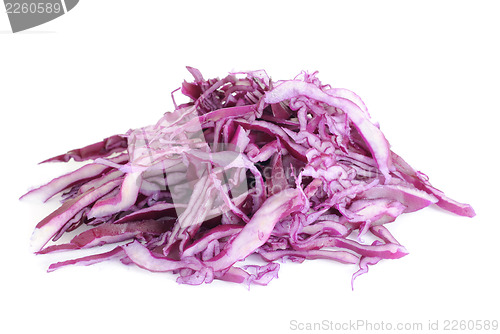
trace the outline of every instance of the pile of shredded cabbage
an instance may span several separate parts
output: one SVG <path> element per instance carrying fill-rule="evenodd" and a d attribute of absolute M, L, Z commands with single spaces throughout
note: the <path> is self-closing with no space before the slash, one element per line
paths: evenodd
<path fill-rule="evenodd" d="M 403 213 L 416 211 L 433 204 L 459 215 L 471 217 L 475 215 L 471 206 L 454 201 L 432 186 L 425 175 L 415 170 L 393 152 L 378 125 L 373 121 L 360 97 L 348 90 L 323 85 L 314 73 L 302 73 L 292 80 L 273 82 L 264 70 L 229 74 L 225 78 L 205 79 L 197 69 L 187 67 L 195 80 L 183 83 L 180 90 L 191 102 L 176 106 L 174 111 L 166 113 L 156 124 L 109 137 L 99 142 L 44 161 L 92 161 L 77 170 L 55 179 L 23 196 L 37 194 L 47 200 L 62 192 L 62 205 L 37 225 L 31 243 L 38 254 L 117 244 L 113 250 L 53 264 L 49 267 L 49 271 L 68 265 L 87 265 L 113 259 L 156 272 L 171 272 L 178 275 L 177 282 L 189 284 L 211 283 L 214 279 L 238 283 L 267 285 L 278 274 L 280 258 L 300 262 L 306 259 L 326 259 L 358 266 L 352 280 L 382 259 L 397 259 L 408 253 L 385 226 Z M 255 253 L 265 261 L 260 265 L 246 265 L 242 260 Z M 69 242 L 58 243 L 59 237 L 70 231 L 77 234 Z M 364 239 L 376 240 L 365 244 Z"/>

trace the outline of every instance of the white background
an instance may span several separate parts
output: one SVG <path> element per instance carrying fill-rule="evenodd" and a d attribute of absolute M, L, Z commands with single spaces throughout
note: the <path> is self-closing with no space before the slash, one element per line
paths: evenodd
<path fill-rule="evenodd" d="M 6 13 L 0 13 L 1 225 L 1 265 L 0 304 L 6 308 L 0 313 L 1 333 L 198 333 L 295 333 L 289 322 L 344 322 L 364 320 L 374 323 L 422 322 L 425 330 L 429 321 L 439 321 L 440 333 L 446 320 L 499 320 L 499 264 L 498 171 L 500 64 L 498 5 L 493 1 L 375 1 L 371 2 L 303 1 L 191 1 L 171 3 L 166 1 L 82 0 L 72 11 L 58 19 L 25 32 L 12 35 Z M 321 81 L 359 93 L 396 151 L 416 168 L 429 175 L 432 183 L 455 199 L 472 204 L 478 215 L 472 219 L 456 216 L 433 207 L 400 217 L 388 227 L 411 254 L 401 259 L 381 262 L 356 280 L 354 292 L 350 288 L 350 278 L 356 267 L 323 261 L 281 264 L 280 277 L 266 287 L 254 286 L 248 291 L 245 287 L 222 282 L 199 286 L 178 285 L 171 274 L 154 274 L 112 261 L 89 267 L 70 267 L 48 274 L 45 269 L 51 262 L 85 254 L 77 253 L 37 256 L 30 253 L 29 238 L 36 223 L 58 206 L 54 201 L 44 205 L 35 201 L 18 202 L 17 198 L 30 188 L 68 171 L 71 166 L 60 164 L 37 165 L 38 161 L 128 130 L 153 123 L 173 107 L 169 93 L 190 77 L 184 66 L 196 66 L 208 77 L 223 76 L 230 71 L 265 69 L 275 79 L 290 79 L 303 70 L 318 70 Z"/>

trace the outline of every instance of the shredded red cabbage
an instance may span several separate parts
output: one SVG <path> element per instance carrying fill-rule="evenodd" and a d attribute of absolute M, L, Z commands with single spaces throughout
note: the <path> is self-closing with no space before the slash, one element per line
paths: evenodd
<path fill-rule="evenodd" d="M 240 283 L 265 285 L 278 275 L 278 259 L 302 262 L 306 259 L 326 259 L 359 266 L 352 279 L 368 271 L 368 267 L 384 259 L 397 259 L 409 253 L 390 233 L 385 226 L 403 213 L 416 211 L 433 204 L 459 215 L 471 217 L 475 215 L 471 206 L 454 201 L 432 186 L 425 175 L 415 170 L 391 150 L 388 142 L 377 124 L 373 122 L 361 98 L 349 90 L 322 85 L 316 75 L 303 72 L 292 80 L 273 82 L 264 71 L 232 73 L 221 79 L 205 79 L 197 69 L 187 67 L 195 81 L 182 83 L 180 91 L 191 100 L 168 112 L 156 124 L 109 137 L 100 142 L 48 159 L 43 162 L 93 160 L 81 168 L 55 179 L 23 196 L 39 194 L 45 201 L 62 192 L 62 205 L 37 225 L 31 240 L 37 254 L 96 247 L 106 244 L 118 244 L 114 250 L 50 265 L 49 271 L 71 264 L 87 265 L 116 258 L 125 264 L 134 264 L 149 271 L 175 273 L 179 283 L 194 284 L 209 283 L 214 279 Z M 258 254 L 268 265 L 239 265 L 251 254 Z M 70 242 L 56 243 L 63 233 L 80 230 Z M 371 235 L 376 241 L 370 244 L 363 243 L 364 235 Z"/>

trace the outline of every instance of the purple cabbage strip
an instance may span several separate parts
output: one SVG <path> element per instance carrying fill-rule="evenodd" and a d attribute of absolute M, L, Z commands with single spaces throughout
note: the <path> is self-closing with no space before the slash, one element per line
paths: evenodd
<path fill-rule="evenodd" d="M 94 264 L 113 259 L 114 258 L 120 258 L 124 257 L 124 253 L 122 247 L 116 247 L 112 250 L 107 252 L 96 254 L 91 255 L 80 258 L 68 260 L 51 264 L 48 269 L 48 272 L 50 272 L 69 265 L 85 265 L 85 266 Z"/>
<path fill-rule="evenodd" d="M 114 135 L 94 144 L 89 145 L 82 148 L 72 150 L 67 152 L 67 153 L 56 156 L 43 161 L 40 163 L 53 162 L 67 162 L 72 158 L 76 161 L 83 161 L 91 159 L 101 158 L 106 157 L 114 153 L 119 152 L 124 152 L 127 148 L 127 141 L 125 137 L 121 135 Z"/>
<path fill-rule="evenodd" d="M 105 184 L 98 188 L 90 190 L 73 199 L 66 201 L 63 205 L 40 222 L 35 229 L 32 236 L 32 246 L 36 251 L 40 251 L 72 217 L 76 215 L 80 211 L 91 205 L 100 198 L 107 194 L 120 185 L 122 179 L 116 179 Z"/>
<path fill-rule="evenodd" d="M 59 194 L 62 205 L 37 224 L 32 237 L 32 246 L 37 254 L 116 245 L 113 250 L 52 264 L 48 271 L 71 265 L 88 265 L 114 259 L 154 272 L 169 272 L 176 275 L 178 283 L 196 285 L 218 280 L 246 285 L 266 285 L 277 277 L 280 266 L 276 261 L 288 259 L 298 262 L 317 259 L 358 266 L 350 282 L 381 260 L 401 258 L 408 253 L 386 227 L 402 214 L 417 211 L 434 204 L 457 215 L 472 217 L 476 214 L 471 206 L 451 199 L 430 184 L 429 179 L 393 152 L 378 123 L 374 122 L 361 98 L 350 90 L 323 85 L 314 73 L 303 72 L 292 80 L 273 82 L 265 71 L 235 72 L 221 78 L 205 79 L 198 69 L 187 67 L 194 80 L 184 81 L 178 90 L 191 100 L 164 114 L 156 124 L 128 131 L 49 159 L 43 162 L 88 161 L 85 165 L 23 195 L 41 195 L 44 202 Z M 264 265 L 245 265 L 244 261 L 255 253 L 268 263 Z M 68 232 L 77 233 L 70 241 L 60 242 Z M 364 242 L 365 237 L 377 239 L 369 245 Z"/>
<path fill-rule="evenodd" d="M 90 189 L 89 185 L 94 181 L 98 180 L 112 169 L 108 166 L 95 163 L 91 163 L 83 166 L 76 170 L 54 179 L 46 184 L 32 190 L 23 195 L 21 198 L 29 196 L 38 196 L 45 202 L 57 194 L 72 187 L 73 186 L 85 182 L 85 184 L 80 189 L 85 188 Z M 111 159 L 111 161 L 118 164 L 128 162 L 128 157 L 125 153 Z"/>
<path fill-rule="evenodd" d="M 172 227 L 168 222 L 153 220 L 142 220 L 144 221 L 139 221 L 127 223 L 102 224 L 81 233 L 74 237 L 69 243 L 53 245 L 45 248 L 38 253 L 43 254 L 50 252 L 71 249 L 77 249 L 90 248 L 106 244 L 121 242 L 146 235 L 150 236 L 158 236 L 167 231 Z"/>

